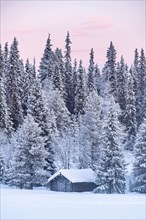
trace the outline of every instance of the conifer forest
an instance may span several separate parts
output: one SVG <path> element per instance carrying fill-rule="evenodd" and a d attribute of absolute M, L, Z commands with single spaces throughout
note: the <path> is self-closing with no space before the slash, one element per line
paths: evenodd
<path fill-rule="evenodd" d="M 29 59 L 23 61 L 20 56 L 18 41 L 15 37 L 10 46 L 8 43 L 0 46 L 0 182 L 11 186 L 15 186 L 21 189 L 33 189 L 34 186 L 46 186 L 48 178 L 53 174 L 60 169 L 70 169 L 75 168 L 79 169 L 90 168 L 95 171 L 97 187 L 95 193 L 126 193 L 128 189 L 131 192 L 146 193 L 146 59 L 143 49 L 133 51 L 133 62 L 129 67 L 122 55 L 119 61 L 116 57 L 117 52 L 114 46 L 114 42 L 109 42 L 109 48 L 105 51 L 106 57 L 105 63 L 102 69 L 100 69 L 94 58 L 94 54 L 99 52 L 92 48 L 89 52 L 89 63 L 88 68 L 85 68 L 82 60 L 72 60 L 71 47 L 72 42 L 68 31 L 64 41 L 65 47 L 63 51 L 60 48 L 52 49 L 53 41 L 49 33 L 44 49 L 38 70 L 34 62 L 30 63 Z M 131 172 L 127 175 L 127 170 L 126 155 L 129 154 L 133 157 Z"/>

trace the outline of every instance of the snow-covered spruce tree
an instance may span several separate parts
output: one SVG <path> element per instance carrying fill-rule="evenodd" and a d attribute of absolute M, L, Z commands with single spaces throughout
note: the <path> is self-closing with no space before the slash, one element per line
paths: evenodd
<path fill-rule="evenodd" d="M 146 88 L 145 86 L 145 90 L 144 94 L 145 92 L 144 99 L 144 103 L 143 108 L 144 114 L 144 118 L 146 118 Z"/>
<path fill-rule="evenodd" d="M 52 47 L 50 35 L 49 33 L 48 38 L 46 44 L 46 45 L 43 56 L 41 59 L 41 60 L 39 68 L 39 76 L 41 80 L 42 86 L 45 87 L 49 87 L 51 82 L 50 83 L 54 70 L 54 65 L 56 58 L 55 53 L 53 52 L 51 47 Z"/>
<path fill-rule="evenodd" d="M 4 77 L 5 81 L 4 81 L 6 96 L 7 109 L 9 120 L 9 134 L 11 134 L 12 130 L 12 122 L 10 116 L 11 115 L 10 112 L 10 104 L 9 100 L 10 102 L 9 96 L 10 98 L 9 89 L 11 86 L 11 77 L 9 73 L 9 51 L 8 44 L 6 41 L 4 48 Z"/>
<path fill-rule="evenodd" d="M 41 185 L 45 185 L 47 181 L 47 171 L 44 171 L 44 166 L 45 168 L 46 164 L 45 158 L 48 157 L 48 154 L 44 147 L 45 143 L 45 138 L 41 136 L 42 131 L 38 123 L 35 122 L 32 116 L 28 114 L 23 123 L 18 129 L 16 133 L 14 135 L 16 141 L 15 144 L 15 150 L 11 164 L 12 165 L 9 171 L 8 179 L 9 179 L 8 183 L 11 185 L 14 185 L 22 189 L 24 188 L 27 189 L 33 189 L 33 186 Z"/>
<path fill-rule="evenodd" d="M 4 158 L 0 147 L 0 183 L 3 183 L 4 175 L 4 168 L 5 170 L 4 165 Z"/>
<path fill-rule="evenodd" d="M 100 83 L 101 85 L 100 78 L 100 70 L 98 66 L 98 64 L 96 64 L 95 67 L 95 88 L 97 91 L 99 95 L 100 93 L 101 87 Z"/>
<path fill-rule="evenodd" d="M 60 69 L 58 64 L 56 64 L 54 70 L 54 72 L 52 78 L 52 85 L 53 89 L 52 87 L 53 90 L 57 89 L 61 92 L 60 93 L 62 96 L 63 98 L 63 85 L 61 73 Z"/>
<path fill-rule="evenodd" d="M 79 163 L 79 168 L 92 168 L 94 171 L 99 161 L 100 149 L 101 122 L 100 119 L 101 110 L 100 107 L 100 98 L 95 90 L 91 92 L 90 92 L 88 97 L 87 97 L 85 101 L 85 105 L 84 109 L 85 113 L 82 117 L 79 118 L 79 138 L 78 136 L 79 142 L 79 160 L 78 165 Z"/>
<path fill-rule="evenodd" d="M 2 177 L 2 181 L 3 183 L 7 183 L 7 173 L 9 170 L 10 164 L 10 160 L 11 162 L 13 152 L 12 137 L 13 132 L 9 133 L 11 134 L 6 133 L 3 129 L 0 129 L 0 152 L 2 160 L 2 171 L 3 169 L 2 175 L 3 173 Z"/>
<path fill-rule="evenodd" d="M 65 57 L 64 55 L 65 63 L 65 100 L 66 106 L 70 113 L 72 114 L 73 112 L 74 103 L 73 102 L 73 76 L 72 72 L 71 55 L 71 42 L 69 32 L 67 32 L 67 35 L 65 41 L 66 45 L 65 43 Z"/>
<path fill-rule="evenodd" d="M 116 71 L 116 51 L 112 42 L 110 42 L 110 46 L 107 51 L 107 73 L 106 71 L 107 76 L 106 76 L 110 83 L 110 94 L 112 94 L 116 100 L 117 96 L 117 89 L 116 91 L 117 87 L 116 80 L 117 80 Z"/>
<path fill-rule="evenodd" d="M 139 75 L 138 77 L 139 69 L 139 56 L 137 48 L 134 52 L 134 60 L 133 65 L 135 70 L 134 83 L 134 89 L 135 95 L 137 98 L 137 93 L 138 91 L 137 90 L 139 86 L 139 81 L 138 79 Z"/>
<path fill-rule="evenodd" d="M 34 79 L 32 79 L 36 77 L 34 73 L 33 72 L 33 66 L 30 64 L 28 58 L 26 61 L 25 67 L 24 74 L 22 78 L 22 103 L 23 113 L 26 117 L 28 105 L 28 98 L 30 94 L 30 90 L 32 85 L 34 81 Z"/>
<path fill-rule="evenodd" d="M 126 85 L 127 81 L 126 83 L 127 78 L 126 74 L 127 74 L 125 63 L 122 55 L 120 62 L 121 63 L 117 63 L 117 71 L 116 69 L 117 75 L 117 102 L 118 102 L 121 109 L 121 116 L 120 114 L 119 118 L 122 123 L 124 123 L 124 117 L 126 109 L 126 98 L 127 90 L 126 92 L 127 87 Z"/>
<path fill-rule="evenodd" d="M 144 50 L 142 48 L 141 51 L 140 57 L 139 57 L 137 49 L 135 50 L 134 65 L 134 69 L 133 73 L 134 79 L 133 77 L 134 83 L 134 91 L 136 99 L 136 113 L 137 127 L 138 129 L 143 120 L 144 116 L 144 99 L 145 95 L 146 79 L 146 59 L 144 54 Z"/>
<path fill-rule="evenodd" d="M 119 128 L 121 127 L 118 118 L 116 111 L 116 105 L 113 97 L 109 98 L 108 102 L 109 101 L 110 101 L 109 106 L 107 113 L 102 122 L 102 135 L 100 136 L 101 140 L 102 140 L 100 145 L 101 149 L 100 160 L 99 164 L 96 168 L 97 177 L 96 182 L 98 187 L 95 190 L 96 193 L 106 193 L 110 194 L 115 193 L 124 193 L 125 191 L 125 165 L 123 151 L 121 143 L 122 130 Z"/>
<path fill-rule="evenodd" d="M 47 106 L 50 111 L 53 111 L 55 119 L 57 130 L 60 134 L 60 135 L 65 132 L 68 128 L 70 124 L 70 114 L 66 106 L 63 98 L 59 90 L 57 89 L 53 90 L 50 90 L 48 94 L 48 97 L 44 98 L 46 99 Z"/>
<path fill-rule="evenodd" d="M 0 129 L 4 131 L 8 136 L 11 132 L 12 128 L 10 118 L 8 113 L 8 109 L 6 95 L 6 89 L 5 82 L 6 80 L 4 71 L 5 69 L 3 68 L 5 68 L 3 52 L 2 53 L 1 44 L 0 46 Z"/>
<path fill-rule="evenodd" d="M 94 52 L 92 47 L 90 54 L 89 66 L 88 71 L 88 77 L 87 81 L 88 93 L 93 91 L 94 89 L 95 91 L 95 81 L 94 83 L 95 79 L 94 66 Z"/>
<path fill-rule="evenodd" d="M 141 51 L 139 62 L 139 70 L 138 74 L 139 78 L 138 76 L 139 83 L 138 98 L 139 102 L 137 103 L 140 104 L 139 111 L 139 115 L 138 126 L 142 123 L 144 115 L 144 99 L 145 95 L 146 81 L 146 59 L 144 54 L 144 50 L 142 48 Z"/>
<path fill-rule="evenodd" d="M 10 116 L 13 124 L 13 128 L 16 129 L 17 129 L 20 124 L 22 124 L 23 120 L 23 113 L 21 100 L 19 84 L 19 81 L 21 73 L 20 63 L 18 47 L 18 43 L 15 37 L 14 40 L 11 46 L 10 52 L 8 72 L 9 76 L 9 78 L 7 90 L 7 94 L 9 95 L 7 104 L 9 109 L 10 109 Z"/>
<path fill-rule="evenodd" d="M 126 132 L 127 136 L 125 144 L 125 149 L 133 151 L 137 129 L 136 120 L 136 109 L 135 104 L 136 102 L 134 92 L 133 77 L 133 73 L 134 69 L 135 68 L 131 67 L 130 72 L 128 78 L 128 84 L 127 86 L 128 88 L 126 100 L 126 109 L 124 119 L 124 123 L 126 127 Z"/>
<path fill-rule="evenodd" d="M 84 108 L 85 96 L 84 92 L 85 88 L 83 79 L 84 75 L 84 71 L 83 69 L 82 62 L 80 59 L 79 67 L 77 73 L 76 83 L 75 92 L 75 96 L 74 101 L 75 99 L 74 108 L 74 112 L 77 118 L 78 118 L 79 115 L 82 114 L 80 115 L 84 114 Z"/>
<path fill-rule="evenodd" d="M 6 80 L 5 81 L 6 95 L 7 96 L 8 95 L 7 92 L 7 87 L 9 80 L 9 74 L 8 70 L 9 66 L 9 52 L 8 43 L 5 43 L 3 55 L 4 57 L 4 75 Z"/>
<path fill-rule="evenodd" d="M 74 107 L 73 105 L 74 113 L 75 115 L 75 98 L 77 83 L 77 61 L 75 58 L 73 65 L 73 99 Z"/>
<path fill-rule="evenodd" d="M 56 61 L 59 68 L 60 74 L 61 79 L 60 79 L 62 83 L 62 94 L 65 99 L 65 65 L 63 59 L 62 50 L 58 48 L 56 48 L 55 53 L 56 57 Z"/>
<path fill-rule="evenodd" d="M 54 171 L 54 154 L 52 146 L 51 133 L 52 132 L 50 128 L 51 126 L 52 125 L 48 124 L 48 112 L 45 106 L 45 105 L 42 94 L 41 87 L 39 80 L 36 78 L 31 88 L 30 94 L 28 100 L 28 108 L 27 113 L 31 115 L 33 117 L 35 122 L 38 123 L 38 124 L 41 129 L 41 136 L 44 137 L 45 137 L 45 146 L 44 144 L 45 149 L 48 153 L 49 156 L 46 159 L 46 166 L 43 168 L 48 171 L 48 178 Z"/>
<path fill-rule="evenodd" d="M 132 190 L 141 193 L 146 193 L 146 117 L 143 122 L 140 126 L 137 134 L 136 141 L 134 147 L 135 162 L 134 163 L 133 168 L 134 184 Z"/>
<path fill-rule="evenodd" d="M 9 64 L 9 52 L 8 43 L 5 43 L 4 50 L 4 54 L 3 52 L 4 56 L 4 73 L 6 80 L 5 85 L 6 83 L 5 87 L 6 86 L 7 89 L 7 82 L 8 84 L 9 78 L 8 70 Z"/>
<path fill-rule="evenodd" d="M 8 42 L 6 42 L 4 48 L 4 56 L 5 64 L 9 63 L 8 62 L 9 54 Z"/>
<path fill-rule="evenodd" d="M 134 52 L 134 66 L 137 72 L 138 72 L 139 68 L 139 55 L 137 47 Z"/>
<path fill-rule="evenodd" d="M 133 74 L 133 87 L 134 87 L 133 89 L 135 97 L 136 114 L 137 130 L 140 124 L 141 118 L 142 104 L 140 100 L 140 92 L 141 94 L 140 87 L 139 72 L 139 56 L 137 48 L 134 52 L 134 56 L 133 69 L 134 69 Z"/>

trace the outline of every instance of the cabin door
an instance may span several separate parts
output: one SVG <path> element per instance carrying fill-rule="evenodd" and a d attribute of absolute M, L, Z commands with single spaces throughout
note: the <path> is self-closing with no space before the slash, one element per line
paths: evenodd
<path fill-rule="evenodd" d="M 58 181 L 58 191 L 65 192 L 66 191 L 65 182 L 63 181 Z"/>

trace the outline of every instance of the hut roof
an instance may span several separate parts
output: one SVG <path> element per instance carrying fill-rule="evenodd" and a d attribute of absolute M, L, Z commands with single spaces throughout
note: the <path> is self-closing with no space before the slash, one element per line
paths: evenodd
<path fill-rule="evenodd" d="M 49 178 L 48 181 L 49 182 L 55 178 L 60 175 L 63 176 L 71 182 L 73 183 L 82 182 L 95 182 L 95 172 L 91 169 L 61 169 Z"/>

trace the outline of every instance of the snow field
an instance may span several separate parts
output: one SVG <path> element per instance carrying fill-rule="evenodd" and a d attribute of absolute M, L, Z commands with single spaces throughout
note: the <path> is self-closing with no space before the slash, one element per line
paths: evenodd
<path fill-rule="evenodd" d="M 56 220 L 69 220 L 78 219 L 90 220 L 94 219 L 99 220 L 146 220 L 146 207 L 145 209 L 146 201 L 146 195 L 133 194 L 129 194 L 119 195 L 118 194 L 112 195 L 103 194 L 85 193 L 74 193 L 52 192 L 46 189 L 22 190 L 9 188 L 2 186 L 1 189 L 1 220 L 45 220 L 49 219 Z"/>

